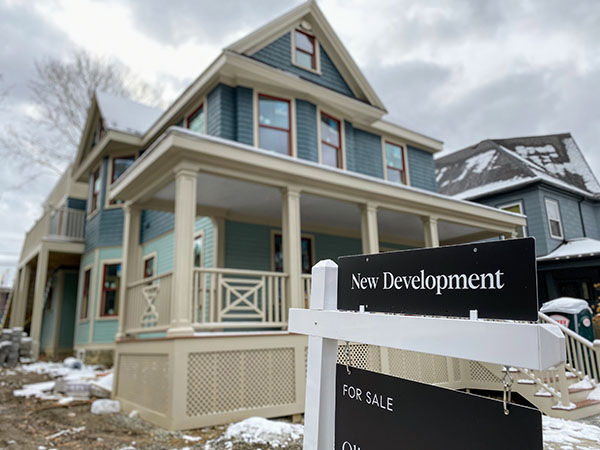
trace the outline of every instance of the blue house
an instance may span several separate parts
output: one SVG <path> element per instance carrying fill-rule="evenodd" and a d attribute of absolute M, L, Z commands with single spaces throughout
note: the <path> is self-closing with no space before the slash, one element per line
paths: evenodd
<path fill-rule="evenodd" d="M 436 159 L 438 187 L 440 192 L 458 199 L 469 200 L 527 216 L 527 225 L 519 230 L 519 235 L 535 236 L 538 261 L 538 282 L 540 303 L 559 297 L 573 297 L 586 299 L 594 311 L 600 312 L 600 207 L 600 185 L 572 136 L 567 134 L 507 139 L 485 140 L 473 146 Z"/>
<path fill-rule="evenodd" d="M 66 204 L 83 200 L 83 232 L 49 236 L 45 218 L 27 240 L 20 263 L 13 325 L 26 324 L 33 338 L 35 351 L 44 352 L 49 341 L 70 324 L 64 319 L 58 328 L 47 313 L 48 288 L 57 268 L 72 269 L 61 260 L 74 257 L 78 278 L 72 334 L 73 349 L 87 359 L 114 361 L 116 370 L 114 394 L 126 408 L 135 408 L 146 418 L 169 428 L 187 428 L 231 421 L 251 415 L 278 416 L 303 412 L 306 338 L 286 332 L 288 308 L 307 306 L 311 282 L 310 267 L 320 260 L 346 255 L 466 242 L 500 236 L 513 237 L 526 222 L 522 215 L 452 198 L 436 191 L 434 154 L 442 150 L 442 142 L 385 120 L 385 107 L 314 2 L 310 0 L 227 47 L 164 112 L 98 91 L 93 98 L 78 154 L 63 184 L 87 186 L 87 194 L 71 193 L 60 184 L 46 215 L 50 216 Z M 56 303 L 72 310 L 70 296 L 57 294 Z M 71 252 L 53 245 L 67 241 Z"/>

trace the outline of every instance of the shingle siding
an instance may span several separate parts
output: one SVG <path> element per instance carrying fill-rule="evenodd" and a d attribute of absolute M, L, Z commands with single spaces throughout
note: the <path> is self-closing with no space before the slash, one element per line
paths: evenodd
<path fill-rule="evenodd" d="M 350 88 L 321 45 L 319 48 L 320 52 L 320 58 L 321 74 L 310 72 L 292 64 L 291 51 L 291 33 L 287 33 L 251 56 L 253 59 L 294 74 L 304 79 L 315 83 L 353 98 L 355 97 Z"/>
<path fill-rule="evenodd" d="M 232 268 L 256 270 L 271 270 L 271 259 L 270 228 L 266 226 L 232 221 L 226 220 L 225 225 L 225 267 Z"/>
<path fill-rule="evenodd" d="M 351 171 L 380 178 L 383 178 L 383 169 L 381 137 L 366 131 L 356 128 L 349 122 L 345 120 L 344 125 L 346 152 L 346 159 L 347 169 Z"/>
<path fill-rule="evenodd" d="M 437 185 L 435 175 L 435 162 L 432 154 L 411 146 L 407 146 L 407 157 L 409 177 L 411 186 L 435 192 L 437 192 Z"/>
<path fill-rule="evenodd" d="M 219 84 L 208 94 L 207 101 L 207 133 L 210 135 L 232 140 L 235 140 L 235 112 L 236 108 L 235 99 L 235 89 L 225 84 Z"/>
<path fill-rule="evenodd" d="M 174 214 L 169 212 L 149 210 L 144 210 L 142 213 L 141 220 L 140 243 L 144 243 L 154 239 L 163 234 L 174 229 Z"/>
<path fill-rule="evenodd" d="M 296 121 L 298 158 L 318 162 L 317 119 L 316 106 L 309 102 L 301 100 L 296 100 Z"/>
<path fill-rule="evenodd" d="M 236 140 L 241 143 L 249 145 L 254 145 L 253 127 L 253 90 L 249 88 L 239 86 L 235 88 L 236 94 Z"/>

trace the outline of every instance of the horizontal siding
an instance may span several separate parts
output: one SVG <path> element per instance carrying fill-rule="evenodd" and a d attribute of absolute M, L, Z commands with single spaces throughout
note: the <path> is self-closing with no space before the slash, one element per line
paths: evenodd
<path fill-rule="evenodd" d="M 214 229 L 212 220 L 208 217 L 201 217 L 196 220 L 195 227 L 195 231 L 202 231 L 203 240 L 202 243 L 202 263 L 204 267 L 214 267 L 214 251 L 215 247 L 214 238 Z"/>
<path fill-rule="evenodd" d="M 208 95 L 207 100 L 207 133 L 210 135 L 232 140 L 236 140 L 236 114 L 235 89 L 227 85 L 221 83 L 214 88 Z"/>
<path fill-rule="evenodd" d="M 256 270 L 271 270 L 271 247 L 270 243 L 271 229 L 267 226 L 226 220 L 225 225 L 225 267 L 232 268 Z"/>
<path fill-rule="evenodd" d="M 348 96 L 355 98 L 350 88 L 322 46 L 319 47 L 320 55 L 321 74 L 317 74 L 303 69 L 292 64 L 291 49 L 291 34 L 287 33 L 282 36 L 251 56 L 252 58 L 272 66 L 294 74 L 304 79 L 315 83 Z"/>
<path fill-rule="evenodd" d="M 253 123 L 253 90 L 249 88 L 238 86 L 235 91 L 236 97 L 236 141 L 249 145 L 254 145 L 254 138 L 253 131 L 254 127 Z"/>
<path fill-rule="evenodd" d="M 301 100 L 296 100 L 296 117 L 297 139 L 297 148 L 298 158 L 316 162 L 318 161 L 318 141 L 316 106 L 309 102 Z"/>
<path fill-rule="evenodd" d="M 171 232 L 149 242 L 145 243 L 142 247 L 142 251 L 143 257 L 156 252 L 156 268 L 157 274 L 161 274 L 173 270 L 174 260 L 174 233 Z"/>
<path fill-rule="evenodd" d="M 98 213 L 91 217 L 90 219 L 86 220 L 85 229 L 85 252 L 89 252 L 92 251 L 99 246 L 98 244 L 100 236 L 100 223 L 101 217 L 99 211 Z"/>
<path fill-rule="evenodd" d="M 174 229 L 174 221 L 175 215 L 170 212 L 148 210 L 144 210 L 142 213 L 141 220 L 140 243 L 145 243 L 156 238 L 161 235 Z"/>
<path fill-rule="evenodd" d="M 581 210 L 584 223 L 585 227 L 585 236 L 594 239 L 600 239 L 600 228 L 597 219 L 596 215 L 595 210 L 600 210 L 600 205 L 596 204 L 587 201 L 581 202 Z"/>
<path fill-rule="evenodd" d="M 327 234 L 317 233 L 306 233 L 314 235 L 314 245 L 315 249 L 314 262 L 315 264 L 321 260 L 330 259 L 337 262 L 338 257 L 343 256 L 358 254 L 362 253 L 362 244 L 360 239 L 336 236 Z"/>
<path fill-rule="evenodd" d="M 82 210 L 86 210 L 86 204 L 87 204 L 86 200 L 74 198 L 67 198 L 67 207 L 74 209 Z"/>
<path fill-rule="evenodd" d="M 435 177 L 435 164 L 433 156 L 431 153 L 421 150 L 411 146 L 407 146 L 407 159 L 410 185 L 422 189 L 437 192 L 437 185 Z"/>
<path fill-rule="evenodd" d="M 93 339 L 93 343 L 110 343 L 115 341 L 115 336 L 117 332 L 118 328 L 118 319 L 104 319 L 95 322 L 94 327 Z"/>
<path fill-rule="evenodd" d="M 64 276 L 63 295 L 63 302 L 60 321 L 60 327 L 58 339 L 58 347 L 62 349 L 70 348 L 73 346 L 74 328 L 76 313 L 77 298 L 78 280 L 78 276 L 76 272 L 65 272 Z"/>
<path fill-rule="evenodd" d="M 81 345 L 89 343 L 89 333 L 90 321 L 85 321 L 87 322 L 77 323 L 75 333 L 75 345 Z"/>
<path fill-rule="evenodd" d="M 356 128 L 349 122 L 345 120 L 344 124 L 345 142 L 346 161 L 347 169 L 351 171 L 379 178 L 383 178 L 383 171 L 382 148 L 381 137 L 366 131 Z"/>

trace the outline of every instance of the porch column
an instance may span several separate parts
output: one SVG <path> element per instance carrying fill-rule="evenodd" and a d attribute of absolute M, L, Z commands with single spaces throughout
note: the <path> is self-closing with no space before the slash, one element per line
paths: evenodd
<path fill-rule="evenodd" d="M 438 218 L 429 216 L 427 217 L 423 217 L 422 219 L 424 227 L 424 231 L 425 247 L 439 247 L 438 222 Z"/>
<path fill-rule="evenodd" d="M 171 301 L 171 324 L 167 332 L 168 336 L 178 336 L 191 335 L 194 331 L 191 324 L 192 312 L 191 308 L 192 300 L 194 228 L 196 213 L 197 169 L 188 167 L 181 167 L 176 170 L 175 181 L 176 188 L 175 199 L 175 220 L 174 233 L 175 237 L 174 254 L 173 289 Z"/>
<path fill-rule="evenodd" d="M 363 253 L 368 254 L 372 254 L 379 253 L 379 242 L 378 231 L 377 212 L 377 208 L 373 203 L 368 203 L 360 206 L 361 212 L 361 227 L 362 249 Z"/>
<path fill-rule="evenodd" d="M 125 337 L 126 333 L 125 327 L 132 324 L 126 324 L 128 304 L 127 291 L 127 286 L 142 277 L 139 260 L 140 253 L 139 248 L 139 238 L 141 222 L 141 211 L 139 207 L 128 203 L 123 207 L 124 217 L 123 242 L 121 273 L 121 280 L 119 290 L 119 303 L 118 330 L 115 339 L 119 340 Z M 136 323 L 136 328 L 140 325 Z"/>
<path fill-rule="evenodd" d="M 44 296 L 46 287 L 48 266 L 48 259 L 49 253 L 47 248 L 43 245 L 42 245 L 38 256 L 34 292 L 32 316 L 30 332 L 30 335 L 32 339 L 32 353 L 33 359 L 37 359 L 39 355 L 41 331 L 44 303 Z"/>
<path fill-rule="evenodd" d="M 287 291 L 290 307 L 295 308 L 300 308 L 304 307 L 304 302 L 302 293 L 301 274 L 302 270 L 301 261 L 301 229 L 300 206 L 300 193 L 299 189 L 289 187 L 282 190 L 282 236 L 283 266 L 284 272 L 288 274 L 288 286 Z"/>

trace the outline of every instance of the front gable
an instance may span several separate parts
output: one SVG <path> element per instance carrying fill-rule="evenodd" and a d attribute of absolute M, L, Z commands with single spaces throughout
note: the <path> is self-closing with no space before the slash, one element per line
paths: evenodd
<path fill-rule="evenodd" d="M 386 112 L 385 107 L 356 64 L 314 1 L 308 1 L 231 45 L 225 49 L 261 62 L 342 94 L 361 101 Z M 295 52 L 294 43 L 296 30 L 314 38 L 317 63 L 315 68 L 306 68 L 296 62 L 294 56 Z"/>

